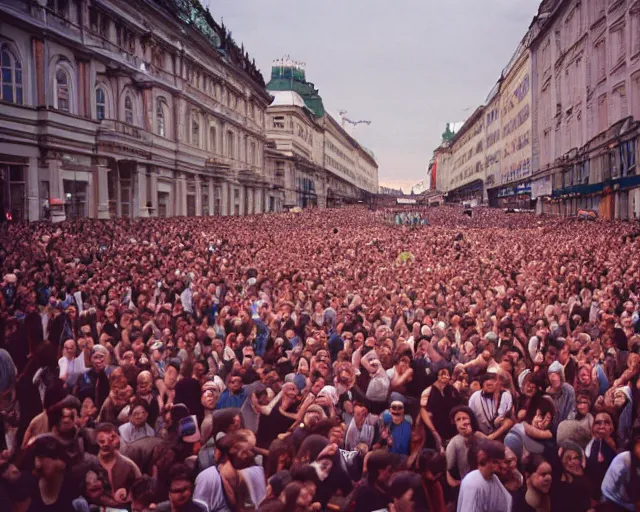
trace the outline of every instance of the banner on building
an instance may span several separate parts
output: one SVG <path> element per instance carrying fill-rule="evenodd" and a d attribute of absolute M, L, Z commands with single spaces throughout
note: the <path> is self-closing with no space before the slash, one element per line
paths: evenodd
<path fill-rule="evenodd" d="M 539 197 L 548 196 L 552 195 L 552 187 L 551 176 L 547 176 L 534 181 L 531 184 L 531 191 L 532 199 L 535 199 Z"/>
<path fill-rule="evenodd" d="M 413 205 L 417 203 L 418 202 L 414 199 L 401 198 L 397 198 L 397 204 L 402 204 Z"/>

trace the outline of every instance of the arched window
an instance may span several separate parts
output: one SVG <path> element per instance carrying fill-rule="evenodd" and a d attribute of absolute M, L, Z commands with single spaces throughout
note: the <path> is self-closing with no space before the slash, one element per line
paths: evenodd
<path fill-rule="evenodd" d="M 133 103 L 130 96 L 128 94 L 125 99 L 124 107 L 125 115 L 125 122 L 128 124 L 134 124 L 133 105 Z"/>
<path fill-rule="evenodd" d="M 215 126 L 210 126 L 209 133 L 209 151 L 213 153 L 216 153 L 217 140 L 217 132 Z"/>
<path fill-rule="evenodd" d="M 166 137 L 166 127 L 165 122 L 164 107 L 162 99 L 158 99 L 156 109 L 156 118 L 157 134 L 163 137 Z"/>
<path fill-rule="evenodd" d="M 200 135 L 199 128 L 200 126 L 198 113 L 194 111 L 192 112 L 191 133 L 191 141 L 192 145 L 200 147 Z"/>
<path fill-rule="evenodd" d="M 2 100 L 14 103 L 19 105 L 23 105 L 22 72 L 22 67 L 20 61 L 9 48 L 5 43 L 0 48 L 0 53 L 1 73 L 0 77 L 1 85 L 0 92 Z"/>
<path fill-rule="evenodd" d="M 106 101 L 104 89 L 99 86 L 96 90 L 96 117 L 99 121 L 105 119 L 106 115 Z"/>
<path fill-rule="evenodd" d="M 70 81 L 68 73 L 63 68 L 59 68 L 56 73 L 55 80 L 56 102 L 54 106 L 59 110 L 69 112 L 70 110 Z"/>
<path fill-rule="evenodd" d="M 235 139 L 234 135 L 232 131 L 228 131 L 227 134 L 227 155 L 232 158 L 236 157 L 235 156 L 235 149 L 234 145 Z"/>

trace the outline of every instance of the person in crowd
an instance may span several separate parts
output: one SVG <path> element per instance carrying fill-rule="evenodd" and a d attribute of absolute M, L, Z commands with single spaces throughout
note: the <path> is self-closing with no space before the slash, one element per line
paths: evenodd
<path fill-rule="evenodd" d="M 154 510 L 157 512 L 207 512 L 206 506 L 192 499 L 193 491 L 193 481 L 190 475 L 190 471 L 185 465 L 175 465 L 171 470 L 169 480 L 169 501 L 158 503 Z"/>
<path fill-rule="evenodd" d="M 516 495 L 513 504 L 513 510 L 516 512 L 551 512 L 551 500 L 549 495 L 553 480 L 553 474 L 551 465 L 540 455 L 534 454 L 530 458 L 524 469 L 524 474 L 526 485 Z"/>
<path fill-rule="evenodd" d="M 470 450 L 483 436 L 478 430 L 478 424 L 473 412 L 468 406 L 456 406 L 450 413 L 451 422 L 455 425 L 458 434 L 452 438 L 446 448 L 447 471 L 446 478 L 449 485 L 454 488 L 459 487 L 461 480 L 473 469 L 470 460 Z"/>
<path fill-rule="evenodd" d="M 458 501 L 457 511 L 462 512 L 470 510 L 481 512 L 510 512 L 512 505 L 512 497 L 502 484 L 497 475 L 505 456 L 504 445 L 496 441 L 483 440 L 478 443 L 477 450 L 477 459 L 478 469 L 470 472 L 462 479 Z"/>

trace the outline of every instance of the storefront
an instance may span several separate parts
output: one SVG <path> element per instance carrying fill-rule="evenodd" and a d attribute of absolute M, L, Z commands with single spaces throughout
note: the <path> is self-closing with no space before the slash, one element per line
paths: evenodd
<path fill-rule="evenodd" d="M 489 190 L 489 203 L 491 207 L 522 209 L 529 210 L 534 208 L 534 202 L 532 198 L 531 180 L 520 184 Z"/>

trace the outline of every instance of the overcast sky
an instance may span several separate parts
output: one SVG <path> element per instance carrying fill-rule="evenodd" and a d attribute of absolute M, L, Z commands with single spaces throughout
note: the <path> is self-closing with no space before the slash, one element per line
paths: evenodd
<path fill-rule="evenodd" d="M 524 35 L 539 6 L 537 0 L 204 0 L 217 22 L 222 18 L 238 44 L 243 43 L 269 82 L 272 61 L 287 54 L 294 60 L 307 63 L 307 79 L 316 85 L 329 112 L 346 109 L 351 120 L 372 120 L 371 126 L 359 125 L 354 136 L 375 153 L 379 166 L 381 184 L 408 187 L 425 178 L 427 164 L 448 121 L 461 121 L 483 102 Z"/>

